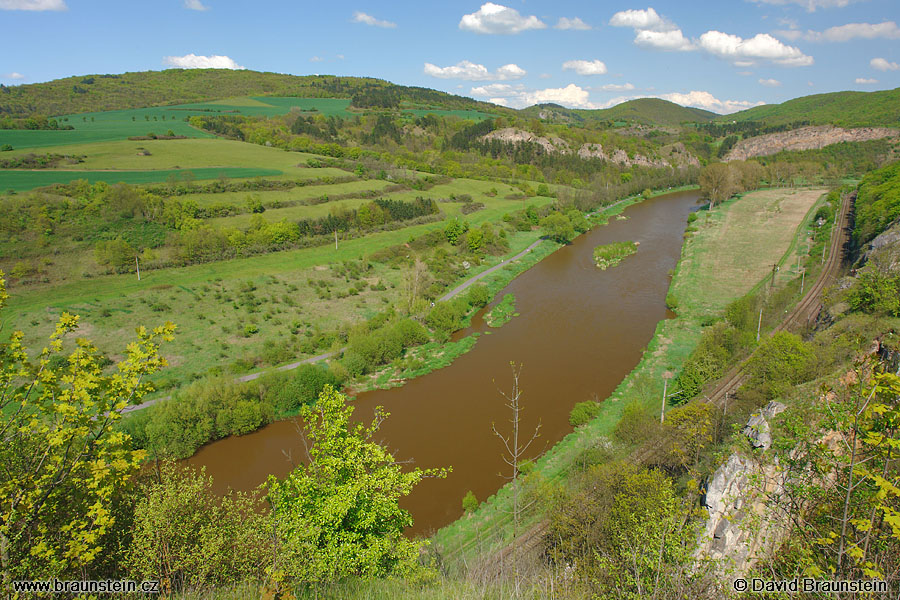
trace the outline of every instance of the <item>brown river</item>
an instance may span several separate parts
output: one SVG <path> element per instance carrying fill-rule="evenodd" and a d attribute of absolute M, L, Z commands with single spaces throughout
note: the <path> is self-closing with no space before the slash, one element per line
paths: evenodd
<path fill-rule="evenodd" d="M 402 504 L 412 512 L 415 525 L 410 533 L 426 535 L 462 515 L 461 499 L 469 489 L 483 501 L 507 481 L 500 475 L 509 471 L 502 459 L 502 444 L 492 432 L 492 422 L 502 431 L 509 429 L 510 414 L 498 390 L 509 391 L 513 382 L 509 362 L 521 363 L 522 432 L 531 432 L 540 420 L 540 437 L 532 448 L 538 452 L 549 448 L 572 430 L 568 422 L 569 412 L 578 401 L 607 398 L 626 374 L 636 366 L 659 321 L 668 317 L 665 301 L 672 271 L 679 257 L 688 214 L 698 203 L 697 191 L 671 193 L 628 207 L 624 213 L 628 220 L 613 220 L 579 237 L 512 281 L 496 298 L 513 292 L 519 315 L 499 329 L 487 329 L 478 313 L 466 333 L 492 331 L 480 337 L 472 350 L 448 366 L 393 389 L 361 393 L 355 400 L 354 418 L 370 420 L 374 406 L 382 406 L 392 415 L 381 425 L 381 439 L 399 460 L 411 460 L 419 467 L 453 466 L 448 478 L 424 480 Z M 271 475 L 284 476 L 304 452 L 294 421 L 282 421 L 245 436 L 228 438 L 205 446 L 189 461 L 196 466 L 205 465 L 219 492 L 231 488 L 249 491 Z M 615 267 L 602 272 L 592 264 L 592 250 L 599 244 L 628 240 L 639 242 L 638 252 Z"/>

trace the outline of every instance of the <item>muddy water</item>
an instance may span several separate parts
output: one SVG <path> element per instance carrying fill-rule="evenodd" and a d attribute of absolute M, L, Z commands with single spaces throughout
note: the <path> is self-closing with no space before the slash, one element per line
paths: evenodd
<path fill-rule="evenodd" d="M 427 534 L 461 516 L 461 499 L 469 489 L 482 501 L 507 481 L 500 474 L 509 470 L 501 459 L 501 443 L 492 432 L 492 422 L 502 431 L 508 428 L 510 415 L 498 390 L 510 391 L 512 383 L 509 361 L 520 363 L 523 413 L 522 432 L 531 432 L 539 421 L 541 435 L 534 447 L 537 452 L 548 448 L 571 431 L 567 416 L 575 403 L 594 398 L 605 399 L 640 359 L 641 351 L 651 339 L 657 322 L 668 316 L 664 301 L 673 269 L 679 256 L 687 215 L 697 202 L 697 192 L 681 192 L 658 197 L 626 209 L 627 220 L 612 220 L 561 249 L 518 277 L 500 294 L 515 293 L 518 316 L 489 335 L 482 335 L 473 349 L 446 368 L 407 383 L 404 387 L 360 394 L 355 400 L 356 416 L 369 420 L 374 406 L 384 406 L 391 415 L 382 426 L 381 437 L 399 460 L 413 460 L 417 466 L 452 466 L 454 472 L 444 480 L 425 480 L 404 503 L 415 519 L 414 533 Z M 224 440 L 205 446 L 189 462 L 205 466 L 219 488 L 251 489 L 272 474 L 283 477 L 305 452 L 293 421 L 277 422 L 253 434 Z M 640 242 L 638 252 L 616 267 L 602 272 L 592 264 L 592 250 L 596 245 L 627 240 Z M 477 315 L 470 330 L 489 331 Z"/>

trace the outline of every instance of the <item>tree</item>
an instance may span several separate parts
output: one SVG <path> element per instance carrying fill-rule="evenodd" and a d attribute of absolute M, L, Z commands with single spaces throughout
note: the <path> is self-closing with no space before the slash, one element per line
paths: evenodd
<path fill-rule="evenodd" d="M 575 236 L 575 230 L 570 220 L 566 215 L 555 212 L 542 219 L 539 223 L 545 236 L 561 243 L 568 244 Z"/>
<path fill-rule="evenodd" d="M 347 405 L 346 398 L 328 385 L 314 406 L 300 409 L 306 431 L 308 463 L 297 467 L 282 481 L 270 476 L 268 484 L 268 499 L 272 506 L 276 547 L 272 575 L 276 581 L 291 580 L 306 583 L 333 581 L 347 576 L 379 577 L 410 574 L 418 569 L 419 543 L 404 537 L 403 530 L 412 524 L 412 517 L 397 503 L 425 477 L 444 477 L 451 469 L 404 469 L 385 448 L 374 441 L 381 424 L 388 414 L 378 407 L 371 425 L 351 422 L 353 407 Z"/>
<path fill-rule="evenodd" d="M 710 200 L 710 206 L 712 207 L 730 197 L 734 192 L 733 174 L 729 166 L 723 163 L 711 163 L 702 170 L 700 176 L 700 188 L 704 196 Z"/>
<path fill-rule="evenodd" d="M 9 341 L 0 347 L 0 478 L 0 556 L 4 585 L 17 578 L 33 579 L 82 574 L 103 556 L 107 537 L 117 524 L 114 502 L 143 459 L 143 451 L 130 449 L 130 436 L 113 429 L 126 405 L 138 403 L 152 388 L 144 379 L 167 363 L 159 354 L 159 342 L 171 340 L 175 327 L 171 322 L 150 331 L 141 326 L 114 373 L 104 374 L 103 357 L 89 341 L 79 338 L 67 357 L 63 351 L 64 338 L 78 327 L 79 317 L 63 312 L 48 344 L 34 360 L 30 359 L 21 332 L 13 332 Z M 6 302 L 5 282 L 0 272 L 0 309 Z"/>
<path fill-rule="evenodd" d="M 517 541 L 521 511 L 519 500 L 519 486 L 520 464 L 534 441 L 538 438 L 541 425 L 540 421 L 527 442 L 521 443 L 519 438 L 522 407 L 520 401 L 522 391 L 519 385 L 521 367 L 511 361 L 510 365 L 513 377 L 513 386 L 510 393 L 500 392 L 507 402 L 506 406 L 512 413 L 511 421 L 512 431 L 506 435 L 501 434 L 497 429 L 495 424 L 492 424 L 492 432 L 502 441 L 504 452 L 502 456 L 504 461 L 511 469 L 509 479 L 511 483 L 513 500 L 512 516 L 513 520 L 514 574 L 516 595 L 518 595 L 520 582 L 518 564 L 518 546 Z"/>
<path fill-rule="evenodd" d="M 260 580 L 271 557 L 271 535 L 267 528 L 269 515 L 249 496 L 240 493 L 219 497 L 212 491 L 212 478 L 180 467 L 167 460 L 143 485 L 135 510 L 132 541 L 128 549 L 125 565 L 130 574 L 148 579 L 158 579 L 171 589 L 183 589 L 188 586 L 233 584 L 246 579 Z"/>

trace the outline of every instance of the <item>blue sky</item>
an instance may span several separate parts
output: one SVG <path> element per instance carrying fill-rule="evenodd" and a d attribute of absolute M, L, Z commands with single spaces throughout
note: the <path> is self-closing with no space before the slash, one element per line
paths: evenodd
<path fill-rule="evenodd" d="M 329 2 L 200 0 L 158 0 L 154 2 L 91 0 L 0 0 L 0 26 L 5 50 L 0 58 L 0 83 L 11 85 L 44 81 L 67 76 L 199 66 L 239 68 L 297 74 L 321 73 L 377 77 L 401 84 L 428 87 L 516 107 L 547 101 L 574 107 L 601 108 L 635 97 L 654 96 L 723 113 L 811 94 L 842 90 L 872 90 L 900 88 L 900 8 L 895 0 L 721 0 L 716 2 L 652 1 L 649 5 L 626 1 L 510 0 L 490 2 L 333 1 Z"/>

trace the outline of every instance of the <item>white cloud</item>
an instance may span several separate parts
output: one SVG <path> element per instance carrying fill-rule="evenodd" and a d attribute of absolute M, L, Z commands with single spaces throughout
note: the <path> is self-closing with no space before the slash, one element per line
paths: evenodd
<path fill-rule="evenodd" d="M 796 4 L 805 8 L 810 12 L 814 12 L 819 8 L 840 8 L 848 6 L 853 0 L 751 0 L 749 1 L 767 4 L 778 5 Z"/>
<path fill-rule="evenodd" d="M 206 11 L 210 8 L 202 3 L 201 0 L 184 0 L 184 4 L 185 8 L 192 10 L 199 11 Z"/>
<path fill-rule="evenodd" d="M 23 74 L 16 72 L 9 73 L 3 74 L 0 78 L 14 80 L 21 80 L 25 78 Z"/>
<path fill-rule="evenodd" d="M 607 73 L 607 66 L 601 61 L 596 59 L 591 61 L 585 60 L 574 60 L 566 61 L 562 66 L 562 70 L 573 70 L 580 75 L 601 75 Z"/>
<path fill-rule="evenodd" d="M 637 31 L 634 42 L 638 45 L 668 51 L 687 51 L 694 50 L 695 46 L 685 37 L 680 29 L 665 31 L 643 30 Z"/>
<path fill-rule="evenodd" d="M 634 85 L 630 83 L 623 84 L 606 84 L 600 87 L 603 91 L 630 91 L 635 89 Z"/>
<path fill-rule="evenodd" d="M 684 106 L 690 106 L 704 109 L 723 114 L 727 114 L 764 104 L 764 102 L 758 101 L 757 102 L 733 100 L 720 100 L 707 91 L 692 91 L 686 94 L 680 93 L 674 93 L 664 94 L 658 97 L 675 103 Z"/>
<path fill-rule="evenodd" d="M 757 81 L 762 85 L 768 87 L 780 87 L 783 83 L 780 81 L 772 78 L 764 79 L 761 78 Z"/>
<path fill-rule="evenodd" d="M 483 34 L 516 34 L 526 30 L 547 28 L 545 24 L 535 16 L 524 17 L 515 9 L 488 2 L 481 6 L 475 13 L 463 15 L 459 24 L 460 29 Z"/>
<path fill-rule="evenodd" d="M 885 71 L 893 71 L 900 70 L 900 64 L 893 62 L 891 62 L 884 58 L 873 58 L 870 62 L 870 66 L 876 70 Z"/>
<path fill-rule="evenodd" d="M 323 62 L 325 59 L 319 56 L 314 56 L 308 60 L 310 60 L 310 62 Z"/>
<path fill-rule="evenodd" d="M 589 30 L 593 28 L 581 19 L 577 17 L 570 19 L 565 17 L 561 17 L 553 28 L 563 30 Z"/>
<path fill-rule="evenodd" d="M 192 53 L 184 56 L 167 56 L 163 58 L 163 64 L 174 67 L 190 69 L 197 68 L 208 68 L 223 69 L 242 70 L 246 68 L 237 64 L 234 60 L 227 56 L 214 55 L 208 56 L 196 55 Z"/>
<path fill-rule="evenodd" d="M 496 80 L 503 81 L 520 79 L 526 75 L 526 71 L 515 64 L 509 64 L 499 67 L 496 72 L 491 72 L 483 65 L 464 60 L 452 66 L 440 67 L 430 63 L 424 63 L 424 73 L 433 77 L 445 79 L 459 79 L 471 81 L 477 81 Z"/>
<path fill-rule="evenodd" d="M 370 15 L 360 11 L 354 11 L 352 22 L 362 23 L 371 26 L 386 28 L 396 28 L 396 23 L 384 20 L 380 20 Z"/>
<path fill-rule="evenodd" d="M 856 38 L 867 39 L 885 38 L 890 39 L 900 39 L 900 29 L 894 21 L 886 21 L 878 24 L 860 23 L 852 23 L 832 27 L 820 32 L 810 30 L 800 36 L 805 40 L 819 42 L 845 42 Z M 789 35 L 794 36 L 797 32 L 791 31 Z"/>
<path fill-rule="evenodd" d="M 487 98 L 490 102 L 504 106 L 519 108 L 544 103 L 554 103 L 573 108 L 597 108 L 597 106 L 590 102 L 588 91 L 574 84 L 570 84 L 564 88 L 550 88 L 534 90 L 530 90 L 521 85 L 514 86 L 507 84 L 491 84 L 477 87 L 471 89 L 472 95 Z"/>
<path fill-rule="evenodd" d="M 635 31 L 635 44 L 646 47 L 667 51 L 686 51 L 695 49 L 694 45 L 687 39 L 676 25 L 660 15 L 651 7 L 644 10 L 628 10 L 615 13 L 610 21 L 610 25 L 618 27 L 632 27 Z"/>
<path fill-rule="evenodd" d="M 743 68 L 755 66 L 755 61 L 752 61 L 740 60 L 738 61 L 734 61 L 735 66 Z"/>
<path fill-rule="evenodd" d="M 856 78 L 855 81 L 856 84 L 877 84 L 879 80 L 872 78 Z"/>
<path fill-rule="evenodd" d="M 617 27 L 630 27 L 637 30 L 668 31 L 676 28 L 672 23 L 662 17 L 652 8 L 644 10 L 628 10 L 615 13 L 610 20 L 609 25 Z"/>
<path fill-rule="evenodd" d="M 712 30 L 701 35 L 699 42 L 701 48 L 717 56 L 734 61 L 744 61 L 748 59 L 768 59 L 785 66 L 808 66 L 814 63 L 813 58 L 802 53 L 798 48 L 786 45 L 768 34 L 758 34 L 752 38 L 744 39 L 738 36 Z"/>
<path fill-rule="evenodd" d="M 68 9 L 65 0 L 0 0 L 0 10 L 46 11 L 64 11 Z"/>
<path fill-rule="evenodd" d="M 672 93 L 648 96 L 620 96 L 612 99 L 595 108 L 608 108 L 627 101 L 642 98 L 657 98 L 667 100 L 683 106 L 689 106 L 708 110 L 722 114 L 727 114 L 764 104 L 760 101 L 755 102 L 735 100 L 719 100 L 707 91 L 692 91 L 686 94 L 682 93 Z"/>

